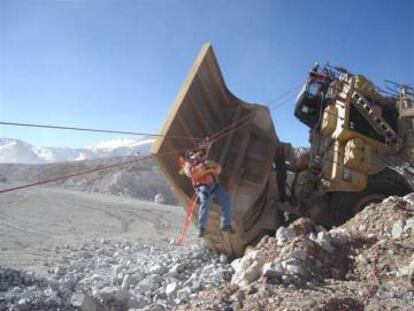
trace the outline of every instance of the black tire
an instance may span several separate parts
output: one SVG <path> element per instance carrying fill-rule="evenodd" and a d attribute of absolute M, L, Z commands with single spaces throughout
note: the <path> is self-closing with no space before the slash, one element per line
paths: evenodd
<path fill-rule="evenodd" d="M 412 189 L 404 177 L 392 169 L 387 168 L 377 174 L 369 176 L 367 186 L 363 191 L 357 192 L 334 192 L 327 195 L 326 200 L 327 206 L 326 211 L 327 217 L 323 217 L 323 224 L 329 227 L 334 225 L 337 226 L 342 224 L 359 212 L 363 210 L 367 206 L 372 203 L 376 203 L 380 202 L 387 197 L 392 195 L 399 196 L 403 196 L 413 191 Z"/>

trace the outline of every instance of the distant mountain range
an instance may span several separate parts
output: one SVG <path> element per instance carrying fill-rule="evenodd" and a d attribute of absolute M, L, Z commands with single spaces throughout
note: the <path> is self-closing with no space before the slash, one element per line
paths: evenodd
<path fill-rule="evenodd" d="M 34 146 L 28 143 L 18 139 L 0 138 L 0 163 L 14 163 L 37 164 L 43 164 L 61 162 L 89 160 L 108 157 L 121 156 L 145 155 L 149 154 L 151 146 L 154 141 L 153 138 L 146 136 L 140 136 L 136 138 L 122 138 L 103 142 L 96 145 L 85 148 L 79 149 L 52 147 L 44 147 Z"/>

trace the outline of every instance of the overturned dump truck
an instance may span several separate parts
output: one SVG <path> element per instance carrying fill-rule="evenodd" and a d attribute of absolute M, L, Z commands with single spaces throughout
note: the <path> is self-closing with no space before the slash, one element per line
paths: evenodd
<path fill-rule="evenodd" d="M 242 256 L 245 247 L 256 242 L 265 234 L 275 231 L 280 225 L 297 217 L 306 216 L 325 226 L 339 225 L 370 203 L 379 201 L 389 195 L 402 195 L 412 191 L 414 137 L 413 130 L 413 88 L 393 84 L 395 92 L 385 95 L 362 75 L 354 75 L 341 68 L 312 68 L 305 84 L 297 99 L 294 115 L 310 128 L 310 148 L 295 149 L 289 144 L 280 141 L 275 131 L 269 108 L 262 105 L 247 103 L 234 96 L 227 88 L 211 45 L 207 43 L 202 49 L 177 97 L 158 139 L 153 146 L 152 152 L 180 202 L 187 207 L 194 193 L 190 180 L 179 173 L 178 157 L 180 152 L 196 146 L 202 138 L 209 137 L 224 129 L 232 128 L 215 143 L 209 156 L 223 165 L 220 181 L 231 195 L 231 204 L 235 234 L 223 234 L 220 230 L 220 209 L 216 204 L 210 211 L 205 239 L 210 249 L 233 256 Z M 197 224 L 198 212 L 196 208 L 193 214 L 193 222 Z"/>

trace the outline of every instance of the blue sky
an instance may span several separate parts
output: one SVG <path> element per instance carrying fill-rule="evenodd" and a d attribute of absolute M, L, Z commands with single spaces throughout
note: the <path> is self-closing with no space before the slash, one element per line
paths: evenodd
<path fill-rule="evenodd" d="M 379 84 L 385 79 L 414 83 L 414 1 L 335 1 L 331 0 L 299 1 L 187 1 L 183 0 L 147 1 L 38 1 L 0 0 L 0 120 L 7 121 L 152 132 L 158 132 L 202 44 L 207 41 L 212 42 L 229 89 L 237 96 L 249 102 L 266 103 L 305 80 L 307 71 L 315 61 L 343 66 L 356 73 L 361 72 Z M 47 130 L 0 127 L 0 137 L 18 138 L 37 145 L 81 147 L 121 136 Z M 294 99 L 273 112 L 273 119 L 280 138 L 296 145 L 306 145 L 309 131 L 293 117 Z"/>

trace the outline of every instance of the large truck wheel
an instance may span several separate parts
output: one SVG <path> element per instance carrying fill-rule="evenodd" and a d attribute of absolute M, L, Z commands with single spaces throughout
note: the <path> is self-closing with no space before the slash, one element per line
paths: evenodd
<path fill-rule="evenodd" d="M 392 169 L 387 168 L 377 174 L 369 176 L 367 186 L 363 191 L 357 192 L 334 192 L 327 195 L 327 205 L 326 209 L 328 217 L 324 217 L 324 225 L 329 227 L 334 225 L 337 226 L 342 224 L 359 212 L 363 210 L 367 206 L 372 203 L 378 203 L 390 195 L 402 196 L 412 191 L 410 186 L 404 177 Z"/>

